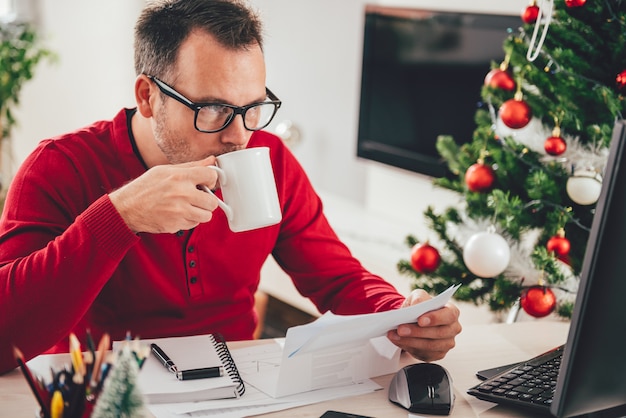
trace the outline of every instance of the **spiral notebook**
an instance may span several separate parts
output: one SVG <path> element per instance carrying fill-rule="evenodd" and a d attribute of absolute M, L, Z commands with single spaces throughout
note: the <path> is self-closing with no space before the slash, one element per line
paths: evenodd
<path fill-rule="evenodd" d="M 224 376 L 190 380 L 178 380 L 152 353 L 146 360 L 139 374 L 138 384 L 149 403 L 170 403 L 189 402 L 240 397 L 245 392 L 245 387 L 236 365 L 222 336 L 217 334 L 183 337 L 175 337 L 140 341 L 144 344 L 156 343 L 171 359 L 176 365 L 179 370 L 186 370 L 209 367 L 223 366 L 225 371 Z"/>

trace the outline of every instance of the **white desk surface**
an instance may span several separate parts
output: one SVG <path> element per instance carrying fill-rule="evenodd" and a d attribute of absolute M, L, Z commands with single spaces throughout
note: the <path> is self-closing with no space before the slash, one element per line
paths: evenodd
<path fill-rule="evenodd" d="M 454 408 L 450 416 L 467 418 L 472 417 L 490 418 L 495 417 L 533 417 L 531 413 L 504 407 L 480 400 L 466 394 L 466 390 L 479 382 L 474 373 L 478 370 L 499 366 L 525 360 L 562 344 L 566 341 L 569 323 L 549 320 L 537 320 L 506 324 L 471 325 L 465 328 L 457 339 L 457 345 L 444 360 L 437 362 L 447 368 L 452 376 L 456 395 Z M 374 393 L 320 403 L 264 415 L 266 417 L 312 418 L 319 417 L 327 410 L 335 410 L 381 418 L 407 417 L 409 412 L 387 401 L 387 390 L 392 374 L 372 379 L 385 388 Z M 19 370 L 15 370 L 0 376 L 0 417 L 23 418 L 32 418 L 37 408 L 36 402 Z M 228 343 L 233 348 L 241 347 L 249 344 L 262 344 L 263 340 Z M 410 364 L 415 360 L 403 353 L 402 365 Z M 46 361 L 46 356 L 40 356 L 35 361 Z"/>

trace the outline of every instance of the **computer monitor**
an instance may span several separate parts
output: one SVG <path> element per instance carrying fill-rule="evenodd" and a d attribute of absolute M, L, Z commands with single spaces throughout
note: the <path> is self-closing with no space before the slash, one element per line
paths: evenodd
<path fill-rule="evenodd" d="M 551 412 L 556 417 L 567 417 L 593 413 L 611 408 L 619 408 L 620 412 L 614 409 L 612 414 L 605 414 L 600 416 L 624 416 L 626 409 L 618 407 L 626 405 L 626 120 L 620 120 L 615 123 L 609 155 L 603 179 L 602 191 L 597 205 L 583 262 L 580 281 L 569 332 L 563 355 Z"/>
<path fill-rule="evenodd" d="M 622 188 L 626 183 L 626 120 L 620 120 L 615 123 L 602 187 L 584 256 L 579 286 L 567 341 L 563 346 L 518 364 L 479 372 L 478 376 L 484 376 L 488 380 L 467 390 L 470 394 L 489 401 L 528 408 L 543 414 L 550 414 L 559 418 L 572 417 L 601 418 L 626 417 L 626 360 L 623 353 L 626 340 L 626 209 L 626 194 Z M 555 380 L 550 374 L 555 365 L 559 367 Z"/>
<path fill-rule="evenodd" d="M 447 164 L 436 149 L 437 136 L 450 134 L 459 145 L 470 142 L 476 126 L 475 117 L 477 109 L 485 106 L 481 98 L 481 88 L 493 62 L 498 63 L 504 59 L 503 41 L 522 24 L 519 15 L 503 15 L 420 8 L 393 7 L 369 4 L 365 8 L 362 57 L 362 67 L 357 145 L 357 157 L 371 160 L 434 177 L 450 175 Z"/>

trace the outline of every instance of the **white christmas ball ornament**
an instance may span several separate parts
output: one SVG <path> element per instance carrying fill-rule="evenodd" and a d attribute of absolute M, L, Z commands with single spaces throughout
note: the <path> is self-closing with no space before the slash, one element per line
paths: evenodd
<path fill-rule="evenodd" d="M 509 263 L 510 257 L 510 249 L 505 239 L 500 235 L 494 232 L 480 232 L 470 237 L 465 246 L 463 252 L 463 259 L 468 269 L 477 276 L 483 278 L 491 278 L 500 274 L 505 270 Z"/>
<path fill-rule="evenodd" d="M 602 187 L 602 176 L 594 170 L 588 169 L 579 169 L 574 171 L 573 175 L 567 180 L 566 189 L 568 195 L 574 202 L 580 205 L 590 205 L 596 203 L 600 195 Z"/>

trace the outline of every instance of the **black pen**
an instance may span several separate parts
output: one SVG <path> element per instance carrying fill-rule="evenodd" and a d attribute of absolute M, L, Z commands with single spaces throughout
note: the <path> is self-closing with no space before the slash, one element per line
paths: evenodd
<path fill-rule="evenodd" d="M 163 350 L 156 344 L 152 343 L 151 346 L 151 351 L 163 365 L 165 368 L 174 373 L 179 372 L 175 364 Z"/>
<path fill-rule="evenodd" d="M 176 376 L 178 380 L 189 380 L 207 378 L 220 377 L 224 375 L 224 368 L 221 366 L 215 366 L 217 367 L 212 367 L 193 369 L 180 371 L 176 372 Z"/>
<path fill-rule="evenodd" d="M 168 370 L 174 373 L 178 380 L 188 380 L 208 378 L 216 377 L 220 377 L 224 375 L 224 368 L 221 366 L 202 368 L 179 371 L 177 367 L 165 352 L 156 344 L 152 342 L 151 347 L 151 351 Z"/>

